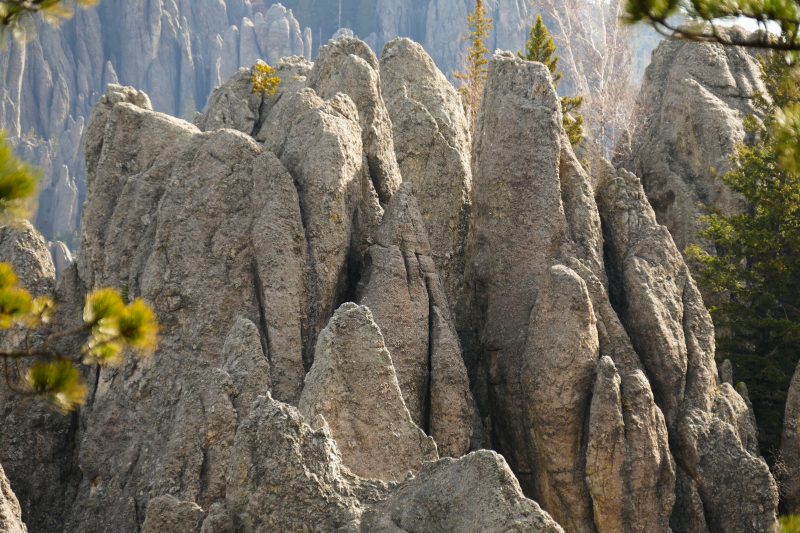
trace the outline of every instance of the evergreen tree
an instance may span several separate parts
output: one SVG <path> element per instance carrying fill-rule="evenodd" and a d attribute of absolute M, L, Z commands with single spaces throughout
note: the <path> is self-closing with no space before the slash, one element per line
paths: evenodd
<path fill-rule="evenodd" d="M 800 355 L 800 172 L 781 163 L 781 108 L 800 102 L 800 90 L 795 70 L 787 66 L 782 54 L 774 53 L 767 61 L 761 59 L 762 76 L 769 94 L 754 96 L 754 105 L 766 114 L 762 123 L 751 116 L 744 121 L 747 128 L 761 142 L 753 146 L 740 146 L 735 160 L 736 168 L 720 178 L 731 190 L 744 196 L 752 207 L 743 215 L 727 216 L 715 209 L 704 220 L 708 227 L 700 234 L 716 245 L 717 255 L 709 255 L 695 244 L 687 250 L 688 255 L 699 262 L 700 270 L 698 280 L 701 286 L 724 295 L 720 305 L 709 308 L 716 327 L 721 333 L 717 345 L 717 359 L 729 358 L 734 365 L 735 377 L 747 385 L 759 425 L 763 453 L 779 446 L 784 410 L 788 387 Z"/>
<path fill-rule="evenodd" d="M 537 15 L 536 21 L 530 32 L 530 38 L 526 44 L 526 52 L 524 56 L 518 51 L 518 57 L 531 61 L 536 61 L 542 63 L 549 69 L 553 83 L 557 87 L 563 73 L 558 72 L 558 56 L 553 55 L 557 49 L 549 32 L 542 20 L 541 15 Z M 563 119 L 563 125 L 573 148 L 581 142 L 583 134 L 583 117 L 575 112 L 581 108 L 584 102 L 583 95 L 575 97 L 561 96 L 561 104 Z"/>
<path fill-rule="evenodd" d="M 493 28 L 492 23 L 494 19 L 486 17 L 486 11 L 481 0 L 476 0 L 475 10 L 468 17 L 468 26 L 472 29 L 462 38 L 471 42 L 465 58 L 465 71 L 452 74 L 456 78 L 463 81 L 459 90 L 465 110 L 469 119 L 470 132 L 474 134 L 475 123 L 487 75 L 486 66 L 489 62 L 486 58 L 488 51 L 483 41 L 488 37 L 488 31 Z"/>

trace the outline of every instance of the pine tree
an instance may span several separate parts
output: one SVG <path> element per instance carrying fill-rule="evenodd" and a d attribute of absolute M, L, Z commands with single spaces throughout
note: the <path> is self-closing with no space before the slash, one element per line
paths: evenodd
<path fill-rule="evenodd" d="M 557 86 L 562 77 L 562 73 L 558 72 L 558 56 L 553 55 L 557 49 L 549 32 L 542 20 L 541 15 L 537 15 L 536 21 L 530 32 L 530 38 L 526 44 L 526 52 L 524 56 L 518 51 L 518 57 L 531 61 L 536 61 L 545 65 L 550 72 L 554 86 Z M 583 117 L 575 112 L 585 103 L 583 95 L 575 97 L 561 96 L 561 103 L 563 119 L 563 125 L 573 148 L 581 142 L 583 134 Z"/>
<path fill-rule="evenodd" d="M 736 168 L 720 178 L 731 190 L 742 195 L 752 205 L 748 212 L 730 217 L 715 209 L 703 220 L 708 226 L 700 235 L 715 243 L 717 255 L 709 255 L 695 244 L 687 250 L 688 256 L 699 262 L 700 270 L 698 280 L 701 286 L 724 295 L 720 304 L 710 309 L 715 326 L 721 332 L 717 344 L 717 359 L 731 359 L 736 379 L 747 385 L 759 426 L 763 453 L 779 446 L 785 402 L 789 384 L 800 355 L 800 173 L 781 163 L 780 126 L 781 108 L 800 102 L 800 85 L 792 68 L 787 66 L 782 54 L 774 52 L 768 61 L 761 60 L 762 77 L 769 94 L 754 96 L 754 105 L 766 114 L 762 122 L 748 116 L 745 126 L 761 142 L 754 146 L 740 146 L 735 160 Z"/>
<path fill-rule="evenodd" d="M 466 71 L 454 73 L 454 77 L 463 81 L 459 90 L 463 104 L 469 120 L 470 131 L 473 135 L 487 74 L 486 66 L 489 62 L 486 58 L 488 51 L 483 41 L 488 37 L 488 31 L 492 29 L 493 19 L 486 17 L 486 11 L 481 0 L 476 0 L 475 10 L 468 17 L 468 26 L 472 29 L 462 38 L 471 42 L 471 46 L 468 48 L 465 62 Z"/>

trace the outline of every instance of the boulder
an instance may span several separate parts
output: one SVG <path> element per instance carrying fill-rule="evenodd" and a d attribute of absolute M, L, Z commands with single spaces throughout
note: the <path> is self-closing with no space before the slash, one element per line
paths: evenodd
<path fill-rule="evenodd" d="M 781 477 L 784 493 L 784 503 L 788 514 L 800 514 L 800 362 L 791 382 L 787 397 L 781 447 L 781 457 L 787 472 Z"/>
<path fill-rule="evenodd" d="M 345 302 L 336 312 L 318 338 L 313 365 L 306 378 L 298 409 L 309 420 L 314 420 L 319 414 L 323 417 L 342 455 L 343 464 L 358 476 L 389 481 L 400 481 L 410 472 L 418 471 L 423 462 L 438 459 L 435 442 L 414 423 L 403 399 L 393 364 L 393 359 L 386 347 L 383 337 L 368 308 Z"/>
<path fill-rule="evenodd" d="M 469 132 L 460 97 L 455 89 L 420 45 L 406 38 L 399 38 L 385 44 L 381 56 L 381 82 L 382 92 L 392 124 L 395 154 L 404 181 L 413 183 L 421 214 L 430 238 L 431 256 L 442 279 L 450 306 L 455 306 L 460 296 L 463 283 L 464 255 L 469 219 L 471 180 Z"/>
<path fill-rule="evenodd" d="M 355 104 L 357 108 L 364 152 L 368 163 L 369 175 L 381 202 L 387 204 L 402 181 L 395 155 L 391 121 L 381 94 L 381 84 L 379 74 L 379 63 L 374 53 L 365 43 L 355 38 L 344 36 L 319 48 L 319 54 L 315 60 L 313 68 L 307 79 L 307 86 L 315 91 L 322 99 L 328 99 L 339 93 L 347 94 Z"/>
<path fill-rule="evenodd" d="M 0 532 L 5 533 L 27 533 L 27 529 L 24 523 L 22 522 L 21 511 L 19 504 L 1 465 L 0 466 Z"/>

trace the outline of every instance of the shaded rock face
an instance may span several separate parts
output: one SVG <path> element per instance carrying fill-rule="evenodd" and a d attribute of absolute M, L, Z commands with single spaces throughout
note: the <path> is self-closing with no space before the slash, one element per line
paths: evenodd
<path fill-rule="evenodd" d="M 524 489 L 568 531 L 669 531 L 675 512 L 683 513 L 673 521 L 719 532 L 768 530 L 774 524 L 778 493 L 765 462 L 754 454 L 752 424 L 745 400 L 728 384 L 718 389 L 711 322 L 698 291 L 667 229 L 658 225 L 637 177 L 604 164 L 595 194 L 563 133 L 557 97 L 545 68 L 498 52 L 491 60 L 472 153 L 473 183 L 472 210 L 466 256 L 465 289 L 472 305 L 467 311 L 480 345 L 474 388 L 482 416 L 487 417 L 492 446 L 504 453 Z M 537 147 L 520 152 L 518 145 Z"/>
<path fill-rule="evenodd" d="M 731 169 L 730 158 L 736 154 L 736 145 L 749 141 L 742 122 L 748 114 L 760 114 L 752 105 L 752 96 L 757 91 L 766 92 L 759 70 L 756 52 L 752 49 L 676 40 L 663 40 L 652 54 L 652 62 L 647 68 L 634 113 L 634 121 L 637 129 L 631 140 L 623 139 L 614 164 L 638 175 L 659 223 L 667 227 L 681 253 L 693 242 L 713 253 L 713 243 L 701 241 L 697 234 L 700 229 L 697 219 L 705 213 L 698 204 L 713 205 L 729 215 L 741 213 L 747 206 L 744 198 L 732 192 L 713 174 L 722 175 Z M 736 26 L 722 31 L 735 33 L 739 39 L 746 39 L 749 33 Z"/>
<path fill-rule="evenodd" d="M 470 146 L 469 131 L 459 95 L 421 46 L 406 38 L 400 38 L 385 44 L 381 56 L 381 78 L 382 92 L 391 119 L 398 164 L 404 181 L 414 184 L 416 195 L 431 245 L 431 256 L 442 279 L 448 301 L 456 305 L 463 285 L 464 255 L 469 219 L 469 198 L 471 189 Z"/>
<path fill-rule="evenodd" d="M 417 472 L 424 461 L 438 459 L 435 442 L 414 423 L 403 399 L 393 365 L 393 359 L 386 348 L 383 337 L 368 308 L 347 302 L 337 310 L 317 341 L 314 364 L 305 379 L 305 386 L 297 409 L 310 421 L 322 415 L 341 451 L 344 465 L 359 476 L 394 481 L 401 481 L 408 472 Z"/>
<path fill-rule="evenodd" d="M 27 533 L 27 529 L 25 525 L 22 521 L 20 507 L 16 497 L 12 490 L 8 480 L 5 476 L 2 466 L 0 464 L 0 531 L 4 533 Z"/>
<path fill-rule="evenodd" d="M 276 3 L 265 13 L 254 13 L 249 0 L 212 0 L 135 3 L 114 0 L 78 12 L 57 29 L 43 23 L 37 30 L 39 36 L 25 44 L 12 42 L 0 52 L 0 77 L 3 81 L 3 101 L 0 107 L 0 127 L 9 131 L 9 139 L 19 155 L 43 167 L 44 177 L 40 184 L 39 208 L 34 223 L 48 238 L 77 231 L 81 207 L 86 199 L 86 170 L 81 144 L 92 108 L 105 91 L 107 82 L 131 85 L 152 95 L 155 110 L 175 116 L 187 116 L 204 107 L 212 91 L 241 67 L 249 68 L 257 58 L 274 64 L 283 56 L 311 56 L 311 31 L 302 32 L 291 11 Z"/>
<path fill-rule="evenodd" d="M 781 456 L 788 472 L 782 479 L 787 514 L 800 514 L 800 363 L 791 383 L 788 393 L 785 411 L 781 450 Z"/>

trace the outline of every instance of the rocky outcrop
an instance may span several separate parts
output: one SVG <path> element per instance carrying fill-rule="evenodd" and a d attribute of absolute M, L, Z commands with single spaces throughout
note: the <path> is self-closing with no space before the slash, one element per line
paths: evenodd
<path fill-rule="evenodd" d="M 54 242 L 48 242 L 47 244 L 55 270 L 56 278 L 73 262 L 72 254 L 66 244 L 60 241 L 56 241 Z"/>
<path fill-rule="evenodd" d="M 369 307 L 386 340 L 397 374 L 404 400 L 414 422 L 433 436 L 440 448 L 440 454 L 457 457 L 467 452 L 472 434 L 473 407 L 468 380 L 455 330 L 439 276 L 431 258 L 431 250 L 417 202 L 412 193 L 413 185 L 405 182 L 395 194 L 384 215 L 383 222 L 375 236 L 376 243 L 366 251 L 364 272 L 357 291 L 358 302 Z"/>
<path fill-rule="evenodd" d="M 791 382 L 787 397 L 781 447 L 781 457 L 787 471 L 781 480 L 783 487 L 784 503 L 789 514 L 800 514 L 800 362 Z"/>
<path fill-rule="evenodd" d="M 358 476 L 399 482 L 410 472 L 418 472 L 423 462 L 438 459 L 436 444 L 414 423 L 403 399 L 391 356 L 384 343 L 384 339 L 368 308 L 345 302 L 335 313 L 317 341 L 314 363 L 306 377 L 298 409 L 310 421 L 322 415 L 341 451 L 343 464 Z"/>
<path fill-rule="evenodd" d="M 315 60 L 314 66 L 307 79 L 307 86 L 324 99 L 332 98 L 336 93 L 345 93 L 350 97 L 357 107 L 365 156 L 367 160 L 369 175 L 380 200 L 383 204 L 387 204 L 402 181 L 395 156 L 391 122 L 382 97 L 378 60 L 370 48 L 363 42 L 352 37 L 343 36 L 319 48 L 319 54 Z"/>
<path fill-rule="evenodd" d="M 623 169 L 616 171 L 604 161 L 601 165 L 597 194 L 610 266 L 610 284 L 622 319 L 653 387 L 656 402 L 664 413 L 670 433 L 671 451 L 679 468 L 693 480 L 697 491 L 702 502 L 709 531 L 756 530 L 773 528 L 777 503 L 777 488 L 764 460 L 757 455 L 755 425 L 745 400 L 727 383 L 718 386 L 716 367 L 713 361 L 714 345 L 713 325 L 695 284 L 668 231 L 658 224 L 637 177 Z M 677 501 L 676 509 L 693 508 L 691 490 L 677 494 L 691 501 Z"/>
<path fill-rule="evenodd" d="M 22 287 L 34 295 L 50 295 L 54 292 L 56 272 L 46 242 L 36 229 L 26 220 L 17 220 L 13 225 L 0 226 L 0 260 L 10 264 L 17 276 Z"/>
<path fill-rule="evenodd" d="M 460 97 L 452 85 L 444 76 L 421 46 L 406 38 L 400 38 L 386 44 L 381 55 L 381 80 L 382 92 L 392 123 L 395 153 L 404 182 L 412 182 L 431 245 L 431 256 L 442 279 L 449 303 L 454 306 L 460 297 L 463 283 L 464 255 L 469 219 L 469 198 L 471 190 L 470 145 L 469 132 Z"/>
<path fill-rule="evenodd" d="M 525 490 L 569 531 L 669 530 L 673 510 L 699 509 L 693 504 L 700 498 L 699 516 L 712 532 L 768 530 L 774 524 L 778 493 L 764 461 L 753 453 L 746 403 L 729 385 L 717 391 L 713 328 L 693 280 L 666 228 L 658 225 L 637 178 L 625 172 L 618 174 L 607 164 L 601 169 L 596 206 L 588 176 L 578 163 L 561 129 L 560 107 L 546 68 L 498 52 L 491 60 L 473 147 L 473 197 L 464 281 L 480 346 L 477 375 L 485 374 L 487 395 L 476 395 L 482 412 L 489 415 L 492 445 L 505 454 Z M 676 476 L 690 476 L 676 492 Z M 518 145 L 535 146 L 531 151 L 519 151 Z M 734 487 L 747 485 L 752 489 L 738 492 Z"/>
<path fill-rule="evenodd" d="M 314 521 L 313 531 L 393 532 L 402 531 L 463 531 L 468 532 L 513 530 L 535 533 L 562 532 L 561 528 L 533 502 L 525 498 L 502 457 L 490 451 L 476 452 L 456 460 L 450 458 L 424 464 L 415 477 L 410 476 L 398 484 L 358 478 L 345 465 L 326 425 L 313 431 L 295 409 L 265 396 L 257 400 L 249 417 L 243 421 L 238 430 L 232 459 L 234 466 L 228 478 L 228 508 L 232 515 L 236 532 L 246 526 L 253 532 L 290 531 L 307 526 L 311 516 Z"/>
<path fill-rule="evenodd" d="M 599 361 L 591 406 L 586 465 L 586 478 L 592 498 L 595 523 L 599 532 L 652 531 L 670 533 L 670 518 L 675 500 L 674 485 L 674 462 L 669 452 L 667 431 L 663 416 L 656 406 L 646 376 L 639 370 L 627 376 L 625 387 L 630 399 L 622 392 L 622 381 L 611 358 L 604 355 Z M 640 507 L 648 509 L 648 513 L 639 512 Z M 680 528 L 676 531 L 692 531 Z M 623 478 L 627 483 L 618 483 Z"/>
<path fill-rule="evenodd" d="M 22 521 L 20 507 L 16 497 L 13 492 L 1 465 L 0 466 L 0 532 L 5 533 L 27 533 L 27 529 L 25 525 Z"/>
<path fill-rule="evenodd" d="M 681 253 L 693 242 L 714 253 L 713 245 L 700 239 L 697 234 L 702 229 L 697 219 L 706 213 L 699 204 L 717 207 L 730 216 L 741 212 L 747 207 L 744 198 L 731 192 L 718 178 L 732 168 L 730 158 L 736 154 L 736 146 L 749 140 L 742 121 L 750 114 L 760 115 L 751 102 L 755 91 L 765 91 L 754 49 L 670 39 L 661 42 L 652 55 L 652 60 L 646 71 L 634 113 L 635 133 L 620 142 L 615 166 L 625 168 L 639 177 L 659 223 L 667 227 Z M 748 33 L 737 26 L 719 31 L 731 32 L 738 39 L 748 39 Z"/>
<path fill-rule="evenodd" d="M 6 387 L 4 378 L 0 390 L 0 462 L 13 488 L 25 521 L 32 531 L 57 531 L 69 506 L 68 502 L 73 498 L 79 474 L 74 456 L 75 436 L 74 420 L 51 412 L 49 408 L 34 401 L 26 401 L 14 394 Z M 44 239 L 27 221 L 17 221 L 14 226 L 0 226 L 0 260 L 9 263 L 17 274 L 20 286 L 35 296 L 55 297 L 60 304 L 63 289 L 54 295 L 56 285 L 55 270 Z M 0 333 L 0 341 L 5 350 L 19 348 L 24 343 L 25 331 L 21 326 Z M 56 327 L 72 327 L 65 313 L 75 310 L 65 305 L 66 309 L 59 308 L 54 320 Z M 35 333 L 30 340 L 35 347 L 42 339 Z M 78 317 L 83 312 L 83 292 L 78 307 Z M 23 371 L 31 362 L 22 360 Z M 48 512 L 40 511 L 45 506 Z"/>

